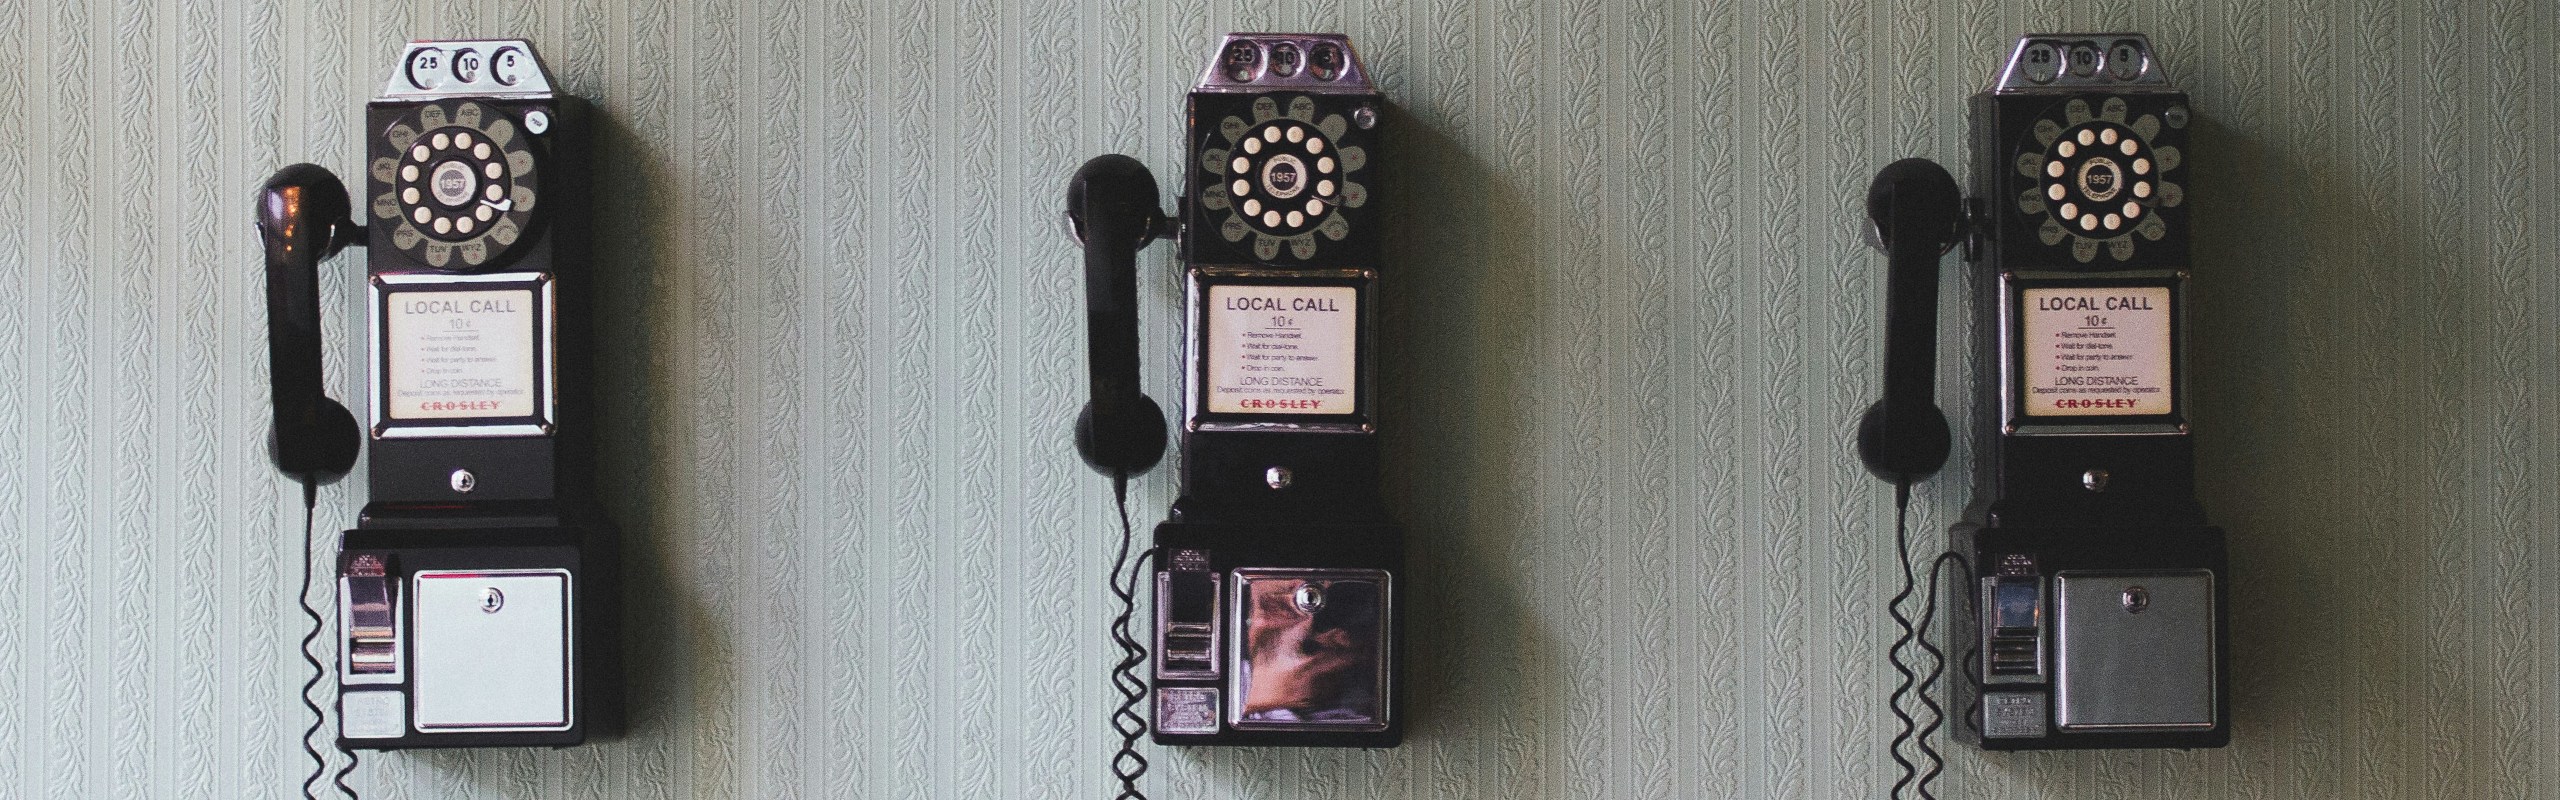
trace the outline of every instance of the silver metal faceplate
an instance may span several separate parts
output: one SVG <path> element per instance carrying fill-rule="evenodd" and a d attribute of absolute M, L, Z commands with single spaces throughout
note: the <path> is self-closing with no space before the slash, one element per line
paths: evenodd
<path fill-rule="evenodd" d="M 1375 93 L 1364 66 L 1345 35 L 1296 33 L 1232 33 L 1225 36 L 1213 47 L 1195 90 L 1211 92 L 1255 93 L 1277 91 L 1299 91 L 1319 93 L 1365 94 Z M 1320 51 L 1339 53 L 1339 68 L 1328 71 L 1313 62 Z M 1230 53 L 1251 58 L 1249 63 L 1231 63 Z M 1289 66 L 1289 54 L 1296 53 L 1296 67 Z"/>
<path fill-rule="evenodd" d="M 522 39 L 491 39 L 483 40 L 419 40 L 408 43 L 376 101 L 412 101 L 460 97 L 541 98 L 553 95 L 553 82 L 530 42 Z"/>
<path fill-rule="evenodd" d="M 429 732 L 565 730 L 571 726 L 571 577 L 565 570 L 421 571 L 413 579 L 415 653 L 413 714 L 416 729 Z"/>
<path fill-rule="evenodd" d="M 2215 577 L 2209 570 L 2169 571 L 2063 571 L 2055 576 L 2056 619 L 2056 726 L 2066 733 L 2208 730 L 2217 724 Z"/>
<path fill-rule="evenodd" d="M 2102 91 L 2124 93 L 2175 91 L 2164 69 L 2155 58 L 2147 36 L 2136 33 L 2053 33 L 2022 36 L 1995 80 L 1993 92 L 2003 94 L 2052 92 L 2062 94 Z"/>

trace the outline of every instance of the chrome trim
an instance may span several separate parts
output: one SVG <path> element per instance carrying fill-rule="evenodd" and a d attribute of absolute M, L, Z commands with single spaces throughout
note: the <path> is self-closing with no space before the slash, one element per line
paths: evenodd
<path fill-rule="evenodd" d="M 1344 34 L 1238 32 L 1224 35 L 1209 51 L 1195 91 L 1225 93 L 1253 93 L 1288 91 L 1328 94 L 1372 94 L 1376 91 L 1356 50 Z M 1257 61 L 1251 79 L 1235 80 L 1223 70 L 1223 57 L 1232 45 L 1249 44 L 1257 50 Z M 1341 73 L 1332 79 L 1319 78 L 1312 66 L 1313 55 L 1319 46 L 1340 47 L 1346 62 Z M 1292 75 L 1276 75 L 1270 68 L 1272 47 L 1290 43 L 1298 48 L 1303 65 Z"/>
<path fill-rule="evenodd" d="M 417 723 L 419 693 L 413 685 L 408 698 L 412 729 L 422 733 L 527 732 L 565 731 L 576 727 L 579 702 L 577 641 L 578 619 L 576 615 L 576 578 L 565 568 L 540 569 L 430 570 L 413 573 L 409 582 L 414 597 L 423 580 L 431 578 L 557 576 L 562 580 L 563 662 L 564 675 L 563 690 L 564 709 L 563 724 L 556 726 L 427 727 Z"/>
<path fill-rule="evenodd" d="M 2183 436 L 2192 433 L 2189 354 L 2190 316 L 2187 271 L 2180 269 L 2088 273 L 2045 270 L 2006 270 L 1998 274 L 1999 329 L 1997 333 L 2001 432 L 2007 436 Z M 2075 424 L 2035 423 L 2022 410 L 2019 388 L 2021 354 L 2017 337 L 2023 323 L 2016 300 L 2019 280 L 2095 279 L 2129 281 L 2167 281 L 2172 300 L 2171 361 L 2174 402 L 2171 412 L 2182 422 L 2114 424 L 2092 423 Z"/>
<path fill-rule="evenodd" d="M 2021 36 L 1994 79 L 1991 91 L 1997 94 L 2077 94 L 2095 91 L 2122 93 L 2176 92 L 2145 33 L 2046 33 Z M 2052 46 L 2058 49 L 2056 78 L 2040 83 L 2030 79 L 2023 64 L 2029 49 L 2038 46 Z M 2132 79 L 2118 79 L 2111 74 L 2110 63 L 2114 46 L 2129 42 L 2139 50 L 2142 68 Z M 2097 47 L 2099 60 L 2091 75 L 2084 77 L 2072 75 L 2067 63 L 2068 50 L 2077 44 Z"/>
<path fill-rule="evenodd" d="M 2212 730 L 2221 724 L 2222 700 L 2220 695 L 2223 676 L 2219 649 L 2223 614 L 2218 595 L 2220 578 L 2212 569 L 2096 569 L 2092 570 L 2064 570 L 2054 574 L 2054 637 L 2057 647 L 2053 678 L 2055 730 L 2064 734 L 2096 732 L 2175 732 Z M 2206 626 L 2203 659 L 2209 674 L 2206 683 L 2206 721 L 2199 723 L 2091 723 L 2063 724 L 2061 717 L 2070 707 L 2071 699 L 2066 671 L 2070 666 L 2069 660 L 2060 656 L 2069 652 L 2063 648 L 2069 637 L 2067 598 L 2060 582 L 2068 579 L 2106 579 L 2127 577 L 2201 577 L 2204 582 L 2204 597 L 2208 605 L 2203 618 Z"/>
<path fill-rule="evenodd" d="M 1182 422 L 1185 432 L 1245 432 L 1369 434 L 1376 433 L 1376 361 L 1371 350 L 1377 318 L 1376 300 L 1377 276 L 1373 269 L 1278 269 L 1232 266 L 1192 266 L 1185 273 L 1183 326 Z M 1355 348 L 1357 385 L 1354 394 L 1354 413 L 1361 421 L 1299 421 L 1280 419 L 1233 421 L 1204 420 L 1203 400 L 1208 366 L 1203 342 L 1207 334 L 1204 278 L 1290 282 L 1321 280 L 1359 281 Z"/>
<path fill-rule="evenodd" d="M 1249 657 L 1244 647 L 1230 648 L 1224 686 L 1231 699 L 1221 711 L 1228 727 L 1244 730 L 1375 732 L 1385 730 L 1392 724 L 1393 702 L 1391 677 L 1395 668 L 1395 611 L 1391 572 L 1377 569 L 1293 568 L 1240 567 L 1229 571 L 1236 579 L 1229 597 L 1228 624 L 1240 637 L 1248 628 L 1244 616 L 1248 610 L 1246 595 L 1254 579 L 1353 581 L 1373 581 L 1378 588 L 1379 628 L 1377 632 L 1378 660 L 1374 684 L 1379 712 L 1374 722 L 1274 721 L 1246 720 L 1243 715 L 1248 677 L 1243 660 Z"/>
<path fill-rule="evenodd" d="M 368 346 L 372 351 L 368 366 L 371 423 L 368 430 L 372 439 L 429 439 L 551 436 L 558 423 L 557 363 L 559 330 L 556 276 L 543 271 L 456 275 L 406 273 L 374 275 L 369 282 Z M 398 290 L 391 287 L 483 283 L 522 283 L 535 292 L 541 367 L 535 377 L 539 387 L 539 422 L 490 425 L 426 425 L 416 421 L 400 421 L 387 418 L 383 313 L 387 293 Z"/>
<path fill-rule="evenodd" d="M 531 42 L 524 39 L 460 39 L 452 40 L 412 40 L 403 49 L 375 102 L 402 102 L 467 97 L 483 97 L 505 99 L 542 99 L 554 96 L 553 84 L 548 71 Z M 494 60 L 510 49 L 519 51 L 528 63 L 516 70 L 502 74 Z M 513 84 L 503 80 L 508 74 L 517 77 Z M 437 63 L 429 65 L 420 60 L 434 57 Z"/>

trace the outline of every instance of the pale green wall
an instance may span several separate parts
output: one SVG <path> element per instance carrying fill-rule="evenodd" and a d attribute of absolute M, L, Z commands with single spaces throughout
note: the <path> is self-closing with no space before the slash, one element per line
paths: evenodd
<path fill-rule="evenodd" d="M 1265 28 L 1348 31 L 1402 112 L 1377 159 L 1396 237 L 1387 274 L 1389 490 L 1412 531 L 1409 743 L 1392 752 L 1150 750 L 1158 797 L 1878 798 L 1888 780 L 1884 600 L 1892 590 L 1889 493 L 1850 457 L 1849 423 L 1875 392 L 1881 260 L 1856 244 L 1858 199 L 1873 168 L 1904 154 L 1961 160 L 1964 101 L 2026 29 L 2143 29 L 2195 100 L 2196 378 L 2205 500 L 2232 537 L 2237 736 L 2229 750 L 1986 756 L 1953 746 L 1948 798 L 2560 798 L 2560 359 L 2557 16 L 2544 0 L 2014 3 L 1999 0 L 1684 2 L 1071 2 L 473 3 L 30 0 L 0 3 L 0 796 L 280 797 L 298 776 L 296 495 L 264 462 L 262 307 L 248 198 L 268 169 L 306 158 L 357 174 L 361 108 L 408 37 L 525 34 L 609 119 L 605 487 L 630 535 L 634 732 L 621 742 L 567 751 L 373 755 L 355 779 L 375 797 L 1097 798 L 1105 795 L 1109 491 L 1071 455 L 1067 423 L 1082 400 L 1078 262 L 1055 226 L 1064 177 L 1087 155 L 1127 150 L 1174 175 L 1181 97 L 1214 33 Z M 1145 255 L 1149 388 L 1173 396 L 1170 248 Z M 1949 478 L 1925 485 L 1915 517 L 1932 538 L 1969 494 Z M 340 259 L 326 284 L 333 325 L 356 318 L 359 261 Z M 1173 483 L 1161 469 L 1136 485 L 1144 518 L 1158 518 Z M 323 525 L 349 524 L 361 482 L 324 493 Z M 330 356 L 344 397 L 362 350 L 343 336 Z"/>

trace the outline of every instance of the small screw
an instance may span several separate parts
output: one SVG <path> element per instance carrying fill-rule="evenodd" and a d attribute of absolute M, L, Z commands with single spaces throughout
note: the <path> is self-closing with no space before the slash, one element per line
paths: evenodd
<path fill-rule="evenodd" d="M 2146 588 L 2139 585 L 2129 587 L 2122 592 L 2121 599 L 2123 606 L 2128 613 L 2140 614 L 2147 610 L 2150 604 L 2150 599 Z"/>
<path fill-rule="evenodd" d="M 468 493 L 476 489 L 476 476 L 467 469 L 455 469 L 449 477 L 449 484 L 451 489 L 458 493 Z"/>
<path fill-rule="evenodd" d="M 524 118 L 525 127 L 528 132 L 534 134 L 541 134 L 546 132 L 550 124 L 550 120 L 546 112 L 539 110 L 532 110 L 527 112 Z"/>
<path fill-rule="evenodd" d="M 501 610 L 505 602 L 504 594 L 497 587 L 486 587 L 481 592 L 479 598 L 480 609 L 487 613 L 496 613 Z"/>
<path fill-rule="evenodd" d="M 1274 490 L 1285 489 L 1293 482 L 1293 472 L 1285 467 L 1274 466 L 1267 469 L 1265 473 L 1265 480 L 1267 485 Z"/>
<path fill-rule="evenodd" d="M 1365 105 L 1353 111 L 1352 122 L 1358 127 L 1364 130 L 1373 128 L 1377 120 L 1377 114 L 1374 107 Z"/>
<path fill-rule="evenodd" d="M 2091 492 L 2101 492 L 2106 489 L 2112 476 L 2106 469 L 2091 469 L 2084 472 L 2081 478 L 2082 487 Z"/>

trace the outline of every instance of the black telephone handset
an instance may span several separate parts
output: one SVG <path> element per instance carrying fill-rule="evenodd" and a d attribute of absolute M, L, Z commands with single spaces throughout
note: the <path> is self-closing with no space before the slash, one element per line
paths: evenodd
<path fill-rule="evenodd" d="M 288 166 L 275 173 L 258 191 L 256 226 L 264 249 L 273 426 L 269 456 L 282 472 L 313 484 L 331 483 L 351 469 L 360 448 L 362 430 L 349 410 L 324 393 L 318 283 L 318 266 L 349 243 L 362 241 L 363 229 L 350 219 L 350 205 L 344 185 L 326 169 L 307 163 Z"/>
<path fill-rule="evenodd" d="M 1069 226 L 1082 247 L 1085 271 L 1090 399 L 1075 421 L 1074 445 L 1088 465 L 1108 476 L 1125 479 L 1146 472 L 1160 459 L 1167 442 L 1166 421 L 1160 406 L 1139 389 L 1136 256 L 1163 224 L 1154 177 L 1141 162 L 1125 155 L 1113 154 L 1091 158 L 1070 180 L 1066 202 Z"/>
<path fill-rule="evenodd" d="M 1886 166 L 1872 181 L 1865 205 L 1879 247 L 1888 253 L 1888 302 L 1886 310 L 1885 396 L 1863 414 L 1856 441 L 1865 468 L 1885 480 L 1907 485 L 1924 479 L 1943 466 L 1951 446 L 1948 422 L 1933 400 L 1936 362 L 1939 260 L 1957 240 L 1961 228 L 1961 194 L 1952 176 L 1934 161 L 1911 157 Z"/>

